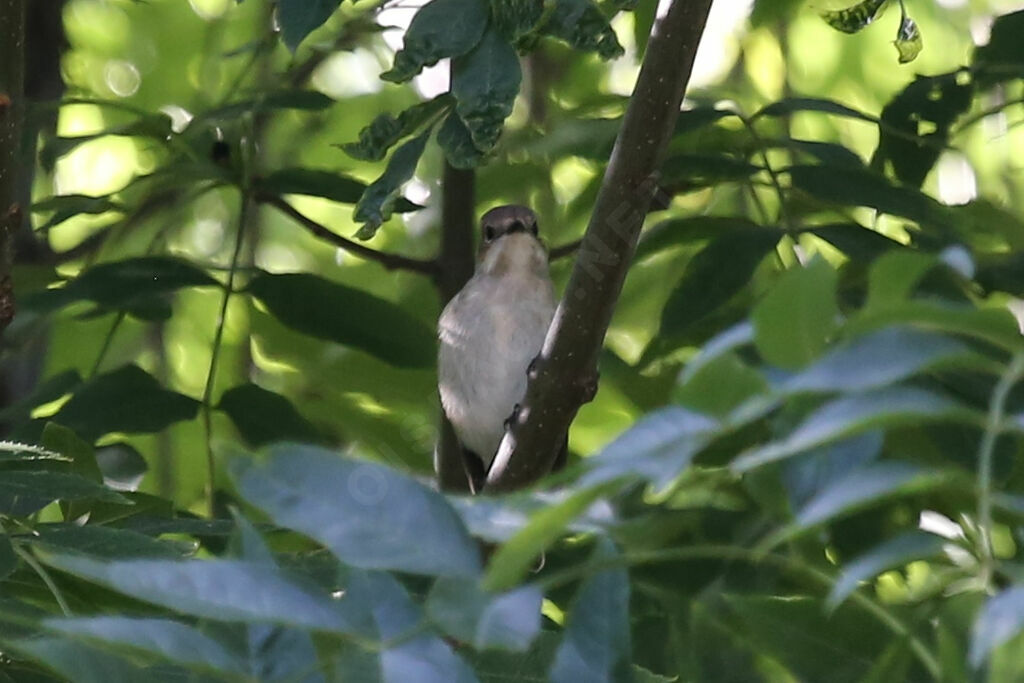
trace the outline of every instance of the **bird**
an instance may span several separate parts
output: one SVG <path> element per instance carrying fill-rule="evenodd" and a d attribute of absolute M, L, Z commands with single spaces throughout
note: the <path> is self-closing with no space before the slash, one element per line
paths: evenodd
<path fill-rule="evenodd" d="M 439 319 L 438 388 L 442 407 L 458 439 L 473 494 L 481 490 L 505 432 L 507 422 L 516 411 L 526 391 L 529 367 L 541 350 L 556 307 L 554 289 L 549 270 L 547 251 L 540 239 L 537 216 L 528 206 L 504 205 L 489 210 L 480 219 L 481 240 L 474 274 L 445 307 Z"/>

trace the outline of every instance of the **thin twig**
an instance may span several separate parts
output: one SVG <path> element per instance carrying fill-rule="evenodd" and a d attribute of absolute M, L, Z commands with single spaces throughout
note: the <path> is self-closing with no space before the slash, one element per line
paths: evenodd
<path fill-rule="evenodd" d="M 340 235 L 301 213 L 280 197 L 259 192 L 255 198 L 258 202 L 272 206 L 297 222 L 313 235 L 343 250 L 379 264 L 389 270 L 406 270 L 432 276 L 436 273 L 437 267 L 435 260 L 422 260 L 376 250 Z"/>

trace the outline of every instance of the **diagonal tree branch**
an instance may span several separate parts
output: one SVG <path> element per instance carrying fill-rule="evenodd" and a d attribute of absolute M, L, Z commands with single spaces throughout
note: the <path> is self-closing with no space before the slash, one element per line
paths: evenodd
<path fill-rule="evenodd" d="M 300 224 L 313 235 L 348 252 L 378 263 L 388 270 L 405 270 L 435 277 L 438 271 L 437 261 L 416 259 L 373 249 L 336 233 L 301 213 L 285 200 L 275 195 L 260 193 L 257 197 L 257 201 L 274 207 Z"/>
<path fill-rule="evenodd" d="M 520 409 L 514 415 L 491 468 L 486 487 L 488 491 L 505 491 L 525 487 L 550 472 L 569 426 L 580 406 L 591 398 L 596 388 L 598 357 L 646 215 L 657 188 L 657 173 L 676 121 L 712 0 L 673 0 L 666 13 L 655 23 L 638 79 L 601 186 L 590 221 L 563 298 L 557 310 L 540 355 L 531 368 L 527 391 Z"/>

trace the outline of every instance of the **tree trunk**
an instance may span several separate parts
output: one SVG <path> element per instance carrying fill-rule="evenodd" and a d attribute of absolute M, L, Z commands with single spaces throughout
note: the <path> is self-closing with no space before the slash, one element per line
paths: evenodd
<path fill-rule="evenodd" d="M 25 210 L 20 201 L 20 170 L 21 130 L 24 113 L 24 54 L 25 0 L 0 0 L 0 335 L 14 317 L 15 307 L 11 270 L 13 258 L 12 251 L 12 238 L 21 222 Z"/>

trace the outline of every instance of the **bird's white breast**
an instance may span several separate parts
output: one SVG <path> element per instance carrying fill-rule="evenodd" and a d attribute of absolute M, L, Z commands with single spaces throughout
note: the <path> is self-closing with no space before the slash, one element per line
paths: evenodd
<path fill-rule="evenodd" d="M 497 274 L 478 272 L 444 310 L 439 321 L 439 389 L 443 407 L 461 443 L 481 457 L 486 467 L 492 461 L 504 433 L 504 423 L 525 394 L 528 366 L 541 350 L 555 307 L 552 285 L 549 278 L 527 269 L 514 269 Z"/>

